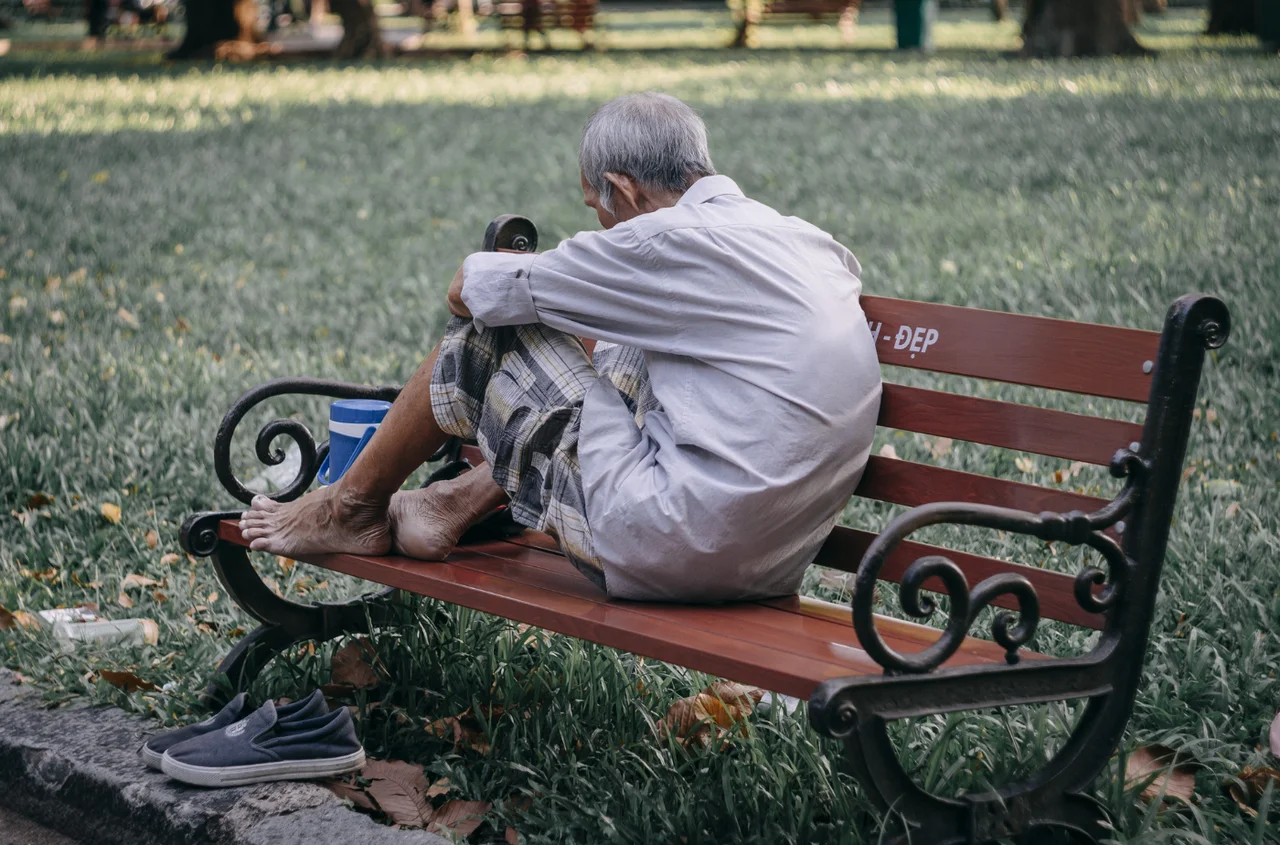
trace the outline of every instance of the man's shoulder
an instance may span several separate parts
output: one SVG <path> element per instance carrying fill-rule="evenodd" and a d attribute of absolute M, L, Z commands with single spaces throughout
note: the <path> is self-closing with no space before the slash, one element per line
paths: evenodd
<path fill-rule="evenodd" d="M 740 227 L 816 233 L 821 235 L 821 230 L 798 218 L 783 215 L 768 205 L 741 195 L 719 197 L 709 202 L 663 208 L 630 221 L 636 237 L 641 240 L 650 240 L 679 232 Z"/>

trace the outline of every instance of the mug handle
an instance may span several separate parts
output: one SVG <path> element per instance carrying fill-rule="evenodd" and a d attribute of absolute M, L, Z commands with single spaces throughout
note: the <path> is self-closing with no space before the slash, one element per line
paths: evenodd
<path fill-rule="evenodd" d="M 377 426 L 368 426 L 353 450 L 347 463 L 332 481 L 328 480 L 328 472 L 330 468 L 330 453 L 326 454 L 317 472 L 316 480 L 323 486 L 328 486 L 340 479 L 354 463 L 377 430 Z"/>

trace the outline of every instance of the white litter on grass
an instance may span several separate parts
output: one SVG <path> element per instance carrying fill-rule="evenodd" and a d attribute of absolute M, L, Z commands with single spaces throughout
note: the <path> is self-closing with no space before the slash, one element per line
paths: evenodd
<path fill-rule="evenodd" d="M 765 696 L 757 706 L 757 710 L 769 712 L 776 707 L 789 714 L 794 714 L 805 702 L 801 699 L 774 692 L 767 692 Z"/>
<path fill-rule="evenodd" d="M 158 644 L 159 634 L 158 626 L 153 620 L 140 618 L 115 621 L 102 620 L 87 622 L 60 621 L 53 626 L 53 636 L 60 644 L 64 651 L 72 651 L 80 643 L 94 643 L 100 645 L 131 647 Z"/>
<path fill-rule="evenodd" d="M 52 626 L 60 622 L 91 622 L 101 620 L 96 612 L 88 607 L 81 606 L 72 608 L 57 608 L 38 611 L 37 615 L 47 624 Z"/>
<path fill-rule="evenodd" d="M 282 463 L 267 468 L 261 473 L 246 483 L 245 487 L 251 491 L 264 494 L 273 492 L 283 489 L 296 478 L 301 468 L 301 454 L 300 449 L 295 442 L 286 450 L 285 459 Z"/>

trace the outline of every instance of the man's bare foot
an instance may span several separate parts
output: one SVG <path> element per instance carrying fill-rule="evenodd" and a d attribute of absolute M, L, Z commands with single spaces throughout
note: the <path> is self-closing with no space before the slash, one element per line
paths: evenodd
<path fill-rule="evenodd" d="M 313 554 L 338 553 L 385 555 L 391 550 L 391 525 L 386 506 L 364 501 L 336 486 L 321 488 L 291 503 L 280 503 L 263 496 L 256 496 L 240 521 L 241 532 L 253 550 L 265 551 L 292 558 Z"/>
<path fill-rule="evenodd" d="M 437 482 L 424 489 L 397 493 L 392 498 L 390 508 L 394 550 L 403 555 L 422 560 L 442 560 L 451 552 L 467 529 L 508 500 L 506 493 L 494 483 L 488 464 L 484 464 L 454 479 Z"/>

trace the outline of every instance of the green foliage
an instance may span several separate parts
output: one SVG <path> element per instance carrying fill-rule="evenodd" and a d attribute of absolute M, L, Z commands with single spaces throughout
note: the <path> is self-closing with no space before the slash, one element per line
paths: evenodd
<path fill-rule="evenodd" d="M 405 381 L 443 327 L 447 281 L 495 214 L 520 211 L 536 220 L 547 244 L 593 224 L 576 193 L 575 137 L 594 104 L 621 91 L 659 87 L 690 100 L 707 118 L 717 165 L 755 197 L 826 228 L 861 257 L 867 292 L 1157 329 L 1169 300 L 1194 289 L 1223 295 L 1236 316 L 1232 340 L 1210 363 L 1146 668 L 1127 747 L 1156 742 L 1189 750 L 1204 764 L 1195 811 L 1147 809 L 1115 781 L 1098 783 L 1126 842 L 1259 843 L 1274 835 L 1220 794 L 1219 783 L 1245 765 L 1265 765 L 1264 734 L 1278 702 L 1280 533 L 1274 501 L 1280 470 L 1276 337 L 1280 335 L 1280 66 L 1239 46 L 1196 42 L 1199 16 L 1172 13 L 1144 30 L 1145 41 L 1175 47 L 1157 60 L 1027 63 L 1000 58 L 1009 28 L 943 21 L 938 41 L 967 48 L 928 59 L 818 50 L 567 55 L 345 66 L 169 67 L 126 57 L 0 62 L 0 514 L 0 604 L 12 610 L 96 601 L 110 617 L 147 616 L 160 622 L 160 646 L 131 651 L 91 648 L 64 655 L 38 630 L 0 633 L 0 659 L 36 682 L 51 704 L 82 696 L 185 722 L 214 664 L 252 621 L 232 606 L 207 565 L 176 557 L 176 527 L 187 512 L 230 504 L 211 474 L 211 437 L 230 400 L 252 384 L 281 375 L 317 375 L 386 384 Z M 649 723 L 704 681 L 683 670 L 551 635 L 527 647 L 504 621 L 423 602 L 409 623 L 374 638 L 392 680 L 378 708 L 361 698 L 363 737 L 373 755 L 423 760 L 469 798 L 487 799 L 532 842 L 868 842 L 872 816 L 836 746 L 816 739 L 802 716 L 775 710 L 729 752 L 686 752 L 650 739 Z M 946 790 L 977 789 L 1035 765 L 1068 732 L 1074 710 L 1063 705 L 929 720 L 901 727 L 900 742 L 922 781 Z M 334 600 L 365 589 L 348 578 L 264 558 L 262 568 L 288 595 Z M 1049 484 L 1062 464 L 1040 457 L 1028 471 L 1006 456 L 959 443 L 940 462 Z M 256 692 L 290 696 L 327 679 L 327 647 L 273 665 Z M 491 755 L 455 749 L 422 726 L 470 708 L 486 713 Z M 1007 538 L 955 534 L 946 541 L 1068 570 L 1080 559 Z M 131 668 L 166 691 L 127 696 L 91 678 L 98 668 Z M 984 386 L 989 395 L 1131 417 L 1135 409 Z M 1085 649 L 1088 636 L 1049 625 L 1036 645 L 1055 654 Z M 122 579 L 132 572 L 165 582 L 118 605 Z M 283 400 L 270 409 L 321 423 L 321 403 Z M 928 457 L 924 437 L 883 435 L 902 457 Z M 1066 486 L 1113 490 L 1103 474 L 1085 472 Z M 848 521 L 879 526 L 884 511 L 853 506 Z M 102 518 L 103 503 L 122 508 L 118 525 Z M 55 500 L 24 513 L 37 492 Z M 243 473 L 257 471 L 240 443 Z"/>

